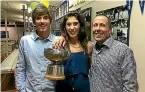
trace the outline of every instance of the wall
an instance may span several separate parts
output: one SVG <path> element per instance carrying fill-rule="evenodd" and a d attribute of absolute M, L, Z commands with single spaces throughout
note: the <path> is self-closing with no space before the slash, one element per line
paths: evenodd
<path fill-rule="evenodd" d="M 141 15 L 141 13 L 140 8 L 138 0 L 137 1 L 135 0 L 133 3 L 133 7 L 130 24 L 130 47 L 133 49 L 135 56 L 137 64 L 138 81 L 139 83 L 139 92 L 145 92 L 145 86 L 144 88 L 145 82 L 145 10 L 143 15 Z"/>
<path fill-rule="evenodd" d="M 9 32 L 9 38 L 7 39 L 12 40 L 18 40 L 23 36 L 23 32 L 24 28 L 22 27 L 7 27 L 7 31 Z M 1 28 L 0 32 L 1 30 L 4 31 L 5 29 L 5 27 L 1 27 Z M 1 40 L 5 40 L 3 37 Z"/>
<path fill-rule="evenodd" d="M 145 53 L 145 35 L 144 37 L 145 33 L 145 10 L 143 15 L 141 15 L 141 13 L 138 0 L 134 0 L 133 2 L 132 13 L 130 21 L 130 36 L 129 40 L 130 48 L 134 51 L 135 59 L 136 57 L 137 68 L 137 72 L 139 87 L 139 91 L 137 92 L 145 92 L 145 86 L 144 88 L 145 82 L 145 55 L 144 57 Z M 112 1 L 108 0 L 110 1 L 89 1 L 85 4 L 83 5 L 79 5 L 75 7 L 72 7 L 69 11 L 74 10 L 81 7 L 81 9 L 86 9 L 84 8 L 92 7 L 92 21 L 96 14 L 96 12 L 111 8 L 122 5 L 125 5 L 126 4 L 126 0 L 118 1 Z M 94 41 L 93 36 L 91 36 L 91 40 Z"/>

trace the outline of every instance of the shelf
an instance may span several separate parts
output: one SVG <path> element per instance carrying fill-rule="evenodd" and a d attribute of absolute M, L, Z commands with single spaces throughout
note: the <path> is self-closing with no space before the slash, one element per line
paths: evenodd
<path fill-rule="evenodd" d="M 56 29 L 60 30 L 60 24 L 62 23 L 64 16 L 68 13 L 69 3 L 68 1 L 64 1 L 56 10 L 55 15 L 55 21 L 54 25 L 55 23 L 54 27 L 54 31 Z"/>
<path fill-rule="evenodd" d="M 68 1 L 64 1 L 56 10 L 55 15 L 55 20 L 57 20 L 62 17 L 64 17 L 64 15 L 66 15 L 69 10 L 68 11 L 69 6 L 69 2 Z"/>

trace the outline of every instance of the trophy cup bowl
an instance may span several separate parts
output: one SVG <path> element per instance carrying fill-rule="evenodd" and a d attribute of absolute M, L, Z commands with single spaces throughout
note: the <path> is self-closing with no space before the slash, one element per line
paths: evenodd
<path fill-rule="evenodd" d="M 45 77 L 51 80 L 61 80 L 65 79 L 64 72 L 64 66 L 60 63 L 63 61 L 69 58 L 70 54 L 70 52 L 66 50 L 62 49 L 55 49 L 48 48 L 44 49 L 44 56 L 51 61 L 52 61 L 52 64 L 51 64 L 47 66 L 47 73 L 46 71 Z"/>

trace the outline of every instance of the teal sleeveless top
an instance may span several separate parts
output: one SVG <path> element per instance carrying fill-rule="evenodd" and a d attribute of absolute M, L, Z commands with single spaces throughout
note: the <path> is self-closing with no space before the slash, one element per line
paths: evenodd
<path fill-rule="evenodd" d="M 88 62 L 88 56 L 86 52 L 84 51 L 80 51 L 82 52 L 72 52 L 70 57 L 68 58 L 70 59 L 68 59 L 63 62 L 64 66 L 64 70 L 65 76 L 69 76 L 77 74 L 84 74 L 88 75 L 89 69 L 88 65 L 89 67 Z"/>

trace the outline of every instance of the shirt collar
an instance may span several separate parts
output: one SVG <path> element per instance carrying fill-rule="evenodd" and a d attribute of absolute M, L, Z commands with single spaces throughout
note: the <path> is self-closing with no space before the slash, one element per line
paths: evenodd
<path fill-rule="evenodd" d="M 114 41 L 113 37 L 111 35 L 103 44 L 110 48 Z"/>
<path fill-rule="evenodd" d="M 32 32 L 32 38 L 34 41 L 41 40 L 43 39 L 37 35 L 35 31 L 33 34 Z M 44 39 L 42 40 L 52 41 L 53 39 L 51 31 L 49 35 L 46 39 Z"/>
<path fill-rule="evenodd" d="M 112 36 L 110 37 L 104 42 L 102 46 L 99 46 L 96 41 L 95 47 L 96 49 L 100 49 L 105 46 L 108 46 L 106 47 L 110 48 L 114 41 L 113 37 Z"/>

